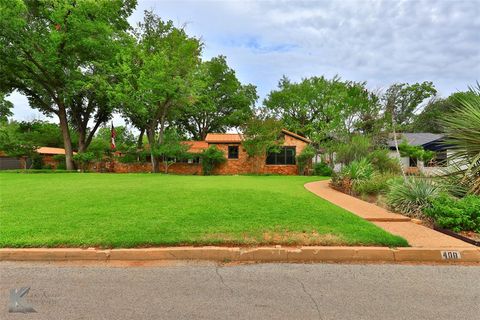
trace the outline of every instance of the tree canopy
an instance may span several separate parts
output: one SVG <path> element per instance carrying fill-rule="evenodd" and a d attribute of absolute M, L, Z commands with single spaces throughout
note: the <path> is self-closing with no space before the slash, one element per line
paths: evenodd
<path fill-rule="evenodd" d="M 193 72 L 200 61 L 201 44 L 199 40 L 186 34 L 184 29 L 175 27 L 172 21 L 164 21 L 152 12 L 146 11 L 144 21 L 139 23 L 133 34 L 134 38 L 129 53 L 123 57 L 122 68 L 124 72 L 119 86 L 121 93 L 119 97 L 122 104 L 122 112 L 129 121 L 140 130 L 146 131 L 151 151 L 163 143 L 165 129 L 172 115 L 182 106 L 190 103 L 193 78 Z M 152 172 L 158 172 L 158 159 L 152 152 Z"/>
<path fill-rule="evenodd" d="M 370 108 L 377 103 L 375 96 L 370 94 L 365 88 L 365 83 L 361 83 L 349 81 L 342 81 L 338 76 L 331 79 L 323 77 L 314 77 L 302 79 L 299 83 L 291 82 L 285 75 L 278 84 L 278 90 L 271 91 L 264 101 L 265 107 L 274 115 L 281 119 L 288 130 L 306 136 L 314 141 L 320 141 L 333 134 L 343 134 L 353 130 L 360 114 Z"/>
<path fill-rule="evenodd" d="M 257 100 L 256 87 L 250 84 L 246 85 L 242 85 L 235 75 L 235 71 L 227 65 L 226 59 L 223 55 L 203 62 L 195 69 L 194 82 L 195 89 L 193 101 L 182 109 L 178 122 L 183 129 L 196 140 L 204 140 L 208 132 L 226 132 L 226 130 L 238 127 L 251 117 L 253 110 L 255 101 Z"/>
<path fill-rule="evenodd" d="M 62 1 L 50 0 L 39 1 L 0 0 L 0 82 L 0 91 L 7 92 L 17 90 L 28 98 L 30 105 L 48 115 L 54 115 L 58 117 L 63 136 L 66 153 L 66 166 L 69 170 L 73 169 L 73 152 L 69 128 L 68 112 L 75 112 L 71 107 L 80 89 L 91 83 L 90 73 L 110 60 L 116 51 L 118 38 L 129 26 L 127 19 L 136 5 L 136 0 Z"/>

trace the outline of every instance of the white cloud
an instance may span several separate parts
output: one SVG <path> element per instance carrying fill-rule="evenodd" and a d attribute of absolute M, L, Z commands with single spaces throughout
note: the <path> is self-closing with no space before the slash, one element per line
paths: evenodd
<path fill-rule="evenodd" d="M 275 87 L 280 77 L 284 74 L 295 80 L 314 75 L 324 75 L 331 77 L 337 74 L 346 79 L 368 82 L 370 88 L 385 87 L 395 82 L 433 81 L 443 96 L 465 89 L 480 78 L 480 0 L 456 1 L 347 1 L 181 1 L 139 1 L 138 7 L 129 22 L 134 23 L 142 19 L 143 10 L 152 9 L 164 19 L 170 19 L 179 25 L 186 24 L 188 33 L 202 38 L 205 43 L 204 57 L 209 58 L 221 54 L 226 55 L 229 63 L 236 71 L 241 81 L 256 84 L 262 98 Z"/>

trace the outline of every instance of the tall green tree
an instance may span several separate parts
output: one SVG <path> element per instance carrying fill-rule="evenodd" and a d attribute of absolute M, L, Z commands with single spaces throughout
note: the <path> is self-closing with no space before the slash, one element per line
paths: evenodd
<path fill-rule="evenodd" d="M 388 120 L 387 123 L 391 124 L 392 116 L 398 131 L 399 130 L 403 130 L 413 123 L 416 113 L 425 101 L 430 98 L 434 97 L 437 92 L 432 82 L 426 82 L 410 84 L 406 83 L 399 83 L 391 85 L 385 92 L 382 97 L 386 119 Z"/>
<path fill-rule="evenodd" d="M 388 88 L 382 97 L 382 101 L 384 102 L 384 113 L 385 121 L 387 124 L 387 132 L 392 132 L 395 145 L 395 148 L 399 158 L 401 157 L 397 134 L 398 131 L 405 131 L 412 123 L 415 117 L 416 112 L 424 101 L 429 98 L 435 96 L 436 92 L 432 82 L 423 82 L 414 84 L 402 83 L 394 84 Z M 408 181 L 402 166 L 401 168 L 403 177 L 405 181 Z"/>
<path fill-rule="evenodd" d="M 280 81 L 277 90 L 271 91 L 264 101 L 264 105 L 270 113 L 281 119 L 288 130 L 306 136 L 314 141 L 321 141 L 333 133 L 337 135 L 343 135 L 352 131 L 355 127 L 360 112 L 367 110 L 376 102 L 374 96 L 365 89 L 365 83 L 360 83 L 348 81 L 342 81 L 338 76 L 331 79 L 323 77 L 314 77 L 302 79 L 299 83 L 291 82 L 285 75 Z"/>
<path fill-rule="evenodd" d="M 84 74 L 82 81 L 76 82 L 79 84 L 75 91 L 75 93 L 69 102 L 68 114 L 70 123 L 73 128 L 78 134 L 78 152 L 85 152 L 88 148 L 98 129 L 104 124 L 112 118 L 112 114 L 115 109 L 115 98 L 112 94 L 113 88 L 111 84 L 115 80 L 113 61 L 104 62 L 104 69 L 100 69 L 98 66 Z M 90 122 L 94 125 L 90 127 Z"/>
<path fill-rule="evenodd" d="M 229 129 L 238 127 L 252 116 L 252 110 L 258 97 L 256 93 L 256 87 L 250 84 L 243 86 L 237 78 L 234 70 L 228 66 L 224 56 L 220 56 L 201 63 L 195 72 L 194 80 L 195 90 L 193 101 L 182 110 L 179 121 L 180 126 L 196 140 L 204 140 L 206 136 L 209 132 L 225 132 Z"/>
<path fill-rule="evenodd" d="M 7 92 L 17 90 L 28 98 L 30 105 L 48 115 L 57 115 L 60 124 L 66 152 L 66 168 L 70 170 L 74 169 L 72 144 L 69 127 L 68 112 L 78 88 L 83 86 L 86 75 L 97 66 L 111 60 L 117 46 L 116 40 L 129 26 L 127 18 L 135 7 L 136 0 L 100 0 L 96 1 L 80 0 L 46 0 L 40 1 L 0 0 L 0 72 L 0 91 Z"/>
<path fill-rule="evenodd" d="M 144 21 L 139 24 L 134 33 L 134 42 L 128 53 L 123 58 L 123 70 L 122 79 L 119 85 L 121 94 L 119 96 L 122 106 L 122 112 L 130 122 L 140 130 L 146 132 L 151 152 L 152 172 L 158 172 L 158 158 L 154 152 L 164 141 L 164 133 L 169 123 L 175 120 L 173 116 L 178 114 L 177 110 L 191 101 L 192 91 L 193 73 L 200 61 L 201 42 L 193 37 L 189 37 L 183 29 L 175 27 L 172 21 L 164 22 L 152 12 L 145 11 Z"/>
<path fill-rule="evenodd" d="M 13 103 L 5 99 L 6 95 L 0 92 L 0 123 L 5 123 L 8 121 L 8 117 L 12 116 L 14 114 L 13 113 L 11 109 L 13 109 Z"/>

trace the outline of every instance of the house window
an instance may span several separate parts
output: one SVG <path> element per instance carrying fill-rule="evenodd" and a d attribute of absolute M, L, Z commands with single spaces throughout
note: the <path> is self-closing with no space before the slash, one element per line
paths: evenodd
<path fill-rule="evenodd" d="M 239 157 L 239 146 L 228 146 L 228 159 L 238 159 Z"/>
<path fill-rule="evenodd" d="M 295 165 L 296 147 L 281 147 L 278 151 L 280 152 L 269 152 L 267 153 L 266 162 L 267 165 Z"/>

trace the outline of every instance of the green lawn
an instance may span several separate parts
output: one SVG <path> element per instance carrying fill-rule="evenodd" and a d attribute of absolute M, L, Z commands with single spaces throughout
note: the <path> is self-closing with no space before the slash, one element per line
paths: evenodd
<path fill-rule="evenodd" d="M 75 173 L 53 174 L 32 174 L 0 173 L 0 247 L 42 247 L 81 246 L 122 247 L 175 245 L 238 244 L 252 245 L 265 244 L 354 245 L 406 246 L 407 242 L 402 238 L 392 235 L 340 208 L 308 192 L 303 186 L 307 182 L 320 179 L 316 177 L 248 176 L 192 176 L 137 174 L 79 174 Z"/>

